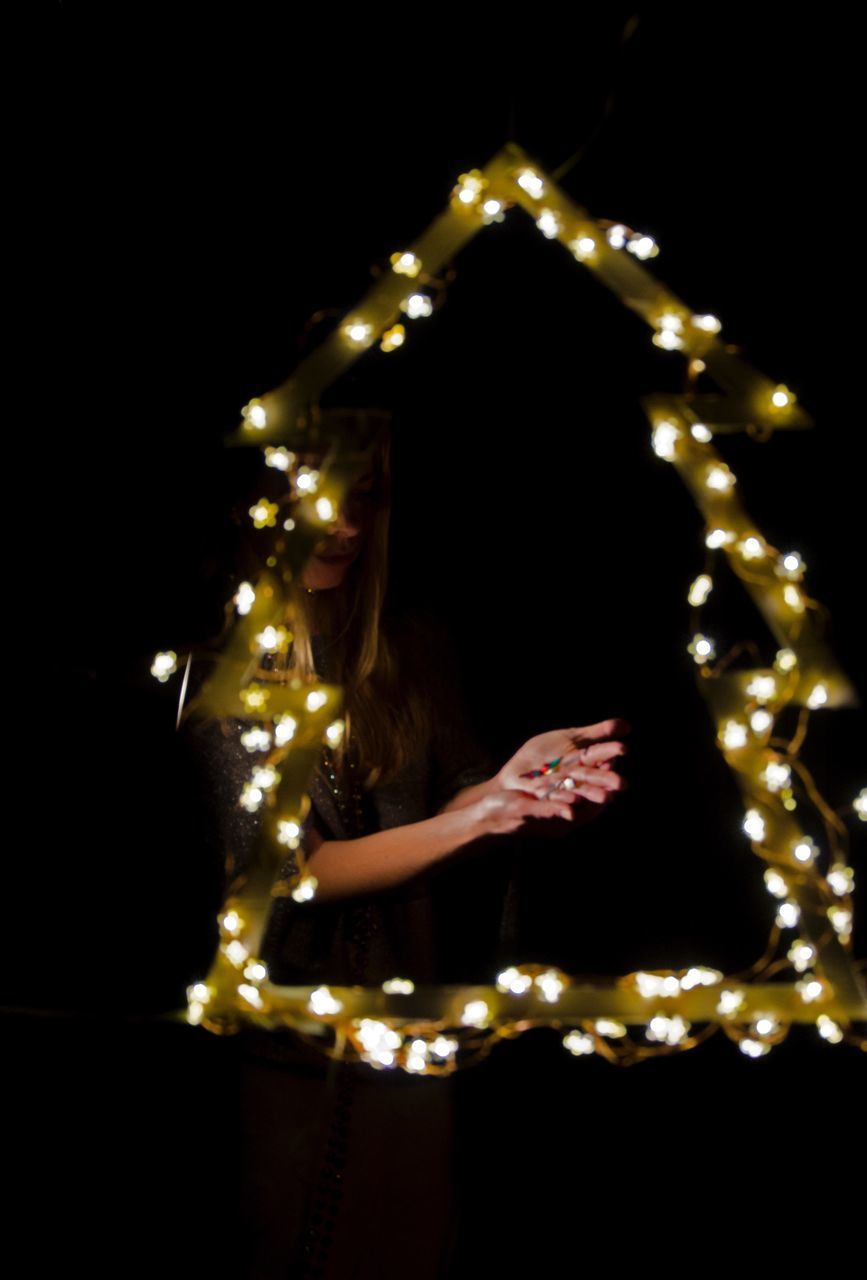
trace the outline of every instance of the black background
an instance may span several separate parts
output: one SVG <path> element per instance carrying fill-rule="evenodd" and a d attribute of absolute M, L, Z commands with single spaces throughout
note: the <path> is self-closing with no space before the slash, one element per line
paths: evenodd
<path fill-rule="evenodd" d="M 177 1179 L 192 1178 L 220 1145 L 206 1108 L 232 1089 L 228 1046 L 184 1027 L 135 1027 L 123 1012 L 176 1009 L 188 982 L 207 972 L 214 906 L 171 735 L 179 688 L 148 675 L 154 653 L 209 637 L 220 625 L 234 545 L 227 511 L 251 479 L 251 459 L 221 445 L 248 399 L 281 383 L 298 359 L 300 333 L 316 310 L 334 309 L 307 339 L 311 344 L 364 295 L 372 275 L 439 213 L 460 173 L 485 164 L 510 137 L 550 172 L 580 151 L 560 185 L 591 213 L 654 235 L 662 250 L 647 267 L 697 312 L 712 311 L 752 366 L 794 389 L 816 426 L 756 444 L 742 436 L 718 439 L 758 528 L 781 550 L 799 549 L 808 565 L 806 588 L 830 610 L 830 643 L 863 699 L 867 684 L 859 613 L 865 548 L 857 339 L 862 282 L 855 189 L 860 85 L 845 34 L 827 16 L 733 6 L 647 12 L 624 41 L 629 7 L 536 34 L 529 17 L 476 43 L 440 14 L 448 38 L 417 42 L 396 23 L 301 29 L 285 7 L 99 13 L 63 4 L 42 39 L 45 58 L 24 251 L 32 274 L 39 416 L 26 433 L 54 462 L 36 549 L 64 657 L 51 683 L 67 735 L 52 804 L 65 820 L 62 857 L 51 844 L 29 964 L 17 967 L 12 1004 L 69 1011 L 61 1042 L 105 1068 L 105 1090 L 88 1067 L 88 1100 L 100 1115 L 118 1077 L 106 1065 L 111 1044 L 138 1099 L 149 1070 L 171 1079 L 152 1104 L 124 1107 L 130 1149 L 160 1160 L 183 1121 L 185 1085 L 206 1081 Z M 409 327 L 407 346 L 388 356 L 373 347 L 327 402 L 386 404 L 394 417 L 393 591 L 434 606 L 453 622 L 476 724 L 500 759 L 535 732 L 623 715 L 634 725 L 624 769 L 631 787 L 593 827 L 537 848 L 525 891 L 521 959 L 553 961 L 582 974 L 704 963 L 734 972 L 762 953 L 773 911 L 688 656 L 688 585 L 704 565 L 701 519 L 676 472 L 653 454 L 639 396 L 682 385 L 684 358 L 656 349 L 644 324 L 516 208 L 459 254 L 445 307 Z M 568 1100 L 591 1078 L 633 1135 L 662 1088 L 667 1121 L 724 1075 L 747 1126 L 760 1114 L 758 1082 L 817 1073 L 837 1082 L 854 1072 L 858 1050 L 826 1045 L 806 1026 L 765 1059 L 751 1063 L 721 1034 L 689 1055 L 623 1072 L 565 1055 L 552 1032 L 533 1032 L 498 1050 L 464 1087 L 491 1107 L 466 1107 L 465 1150 L 499 1167 L 498 1104 L 524 1075 Z M 815 713 L 803 754 L 826 800 L 856 832 L 848 807 L 864 782 L 864 707 Z M 735 589 L 722 589 L 724 608 L 705 614 L 720 649 L 752 637 L 770 662 L 776 645 Z M 57 1052 L 56 1017 L 20 1014 L 26 1064 Z M 526 1147 L 509 1131 L 509 1156 L 543 1166 L 550 1148 L 532 1124 Z M 551 1148 L 576 1138 L 567 1120 L 544 1127 Z M 24 492 L 45 494 L 26 447 Z M 856 956 L 865 951 L 856 895 Z"/>

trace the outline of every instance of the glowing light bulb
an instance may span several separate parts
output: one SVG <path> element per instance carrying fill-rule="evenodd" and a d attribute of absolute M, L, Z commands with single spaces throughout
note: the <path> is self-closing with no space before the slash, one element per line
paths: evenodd
<path fill-rule="evenodd" d="M 799 937 L 794 940 L 787 953 L 787 957 L 797 972 L 805 972 L 816 959 L 816 951 L 812 944 Z"/>
<path fill-rule="evenodd" d="M 288 450 L 283 446 L 276 447 L 272 446 L 266 446 L 264 450 L 266 465 L 274 469 L 284 472 L 288 472 L 290 466 L 295 460 L 295 455 Z"/>
<path fill-rule="evenodd" d="M 287 713 L 284 713 L 275 718 L 274 727 L 275 738 L 277 745 L 284 745 L 293 738 L 297 728 L 297 722 L 294 717 Z"/>
<path fill-rule="evenodd" d="M 597 248 L 595 240 L 590 236 L 583 234 L 570 243 L 569 247 L 577 261 L 586 261 L 596 256 Z"/>
<path fill-rule="evenodd" d="M 636 234 L 631 236 L 626 246 L 626 250 L 641 260 L 657 256 L 659 252 L 659 247 L 652 236 L 645 234 Z"/>
<path fill-rule="evenodd" d="M 467 1003 L 460 1015 L 460 1022 L 464 1025 L 473 1025 L 479 1027 L 484 1026 L 490 1016 L 490 1011 L 487 1003 L 483 1000 L 475 1000 Z"/>
<path fill-rule="evenodd" d="M 784 878 L 775 869 L 767 868 L 764 873 L 764 881 L 769 892 L 774 896 L 780 899 L 786 898 L 788 891 L 788 886 Z"/>
<path fill-rule="evenodd" d="M 514 966 L 510 966 L 497 975 L 496 984 L 498 990 L 510 992 L 514 994 L 524 994 L 533 986 L 533 979 L 531 975 L 523 974 Z"/>
<path fill-rule="evenodd" d="M 411 251 L 393 253 L 390 258 L 392 269 L 395 273 L 413 277 L 418 275 L 422 267 L 422 261 Z"/>
<path fill-rule="evenodd" d="M 261 400 L 254 398 L 246 405 L 241 410 L 242 416 L 249 426 L 255 429 L 260 430 L 265 428 L 267 424 L 267 414 L 264 406 Z"/>
<path fill-rule="evenodd" d="M 244 581 L 239 586 L 233 598 L 238 613 L 242 615 L 248 614 L 255 600 L 256 596 L 255 590 L 248 581 Z"/>
<path fill-rule="evenodd" d="M 773 717 L 766 709 L 761 708 L 752 712 L 750 716 L 750 726 L 753 732 L 757 735 L 763 735 L 770 728 L 773 723 Z"/>
<path fill-rule="evenodd" d="M 534 199 L 540 199 L 545 190 L 545 185 L 543 179 L 530 168 L 525 168 L 516 176 L 515 180 L 520 187 L 525 191 Z"/>
<path fill-rule="evenodd" d="M 627 233 L 628 229 L 622 224 L 616 224 L 608 229 L 606 237 L 610 246 L 615 249 L 619 249 L 623 248 L 626 242 Z"/>
<path fill-rule="evenodd" d="M 681 437 L 682 433 L 676 423 L 669 420 L 664 420 L 657 423 L 653 429 L 651 439 L 653 449 L 656 454 L 663 459 L 670 460 L 676 456 L 676 441 Z"/>
<path fill-rule="evenodd" d="M 715 549 L 735 541 L 737 536 L 733 531 L 719 528 L 714 528 L 708 532 L 705 538 L 705 543 L 708 548 Z"/>
<path fill-rule="evenodd" d="M 694 439 L 701 443 L 709 443 L 712 439 L 712 431 L 703 423 L 694 423 L 690 428 L 690 432 Z"/>
<path fill-rule="evenodd" d="M 380 343 L 380 347 L 384 352 L 389 352 L 398 348 L 404 344 L 406 333 L 405 327 L 401 324 L 397 323 L 387 330 L 383 335 Z"/>
<path fill-rule="evenodd" d="M 844 1038 L 843 1032 L 839 1025 L 831 1018 L 827 1015 L 819 1014 L 816 1021 L 820 1036 L 832 1043 L 840 1043 Z"/>
<path fill-rule="evenodd" d="M 794 901 L 788 900 L 781 904 L 777 912 L 775 919 L 776 924 L 782 929 L 795 927 L 800 922 L 800 906 Z"/>
<path fill-rule="evenodd" d="M 595 1041 L 592 1035 L 583 1032 L 571 1031 L 564 1036 L 562 1042 L 565 1048 L 576 1057 L 595 1053 Z"/>
<path fill-rule="evenodd" d="M 432 300 L 428 295 L 421 293 L 413 293 L 401 302 L 400 306 L 410 319 L 428 317 L 432 314 L 433 308 Z"/>
<path fill-rule="evenodd" d="M 177 654 L 173 651 L 163 651 L 156 654 L 150 668 L 150 673 L 161 683 L 165 683 L 177 669 Z"/>
<path fill-rule="evenodd" d="M 828 883 L 834 893 L 838 896 L 844 896 L 854 891 L 854 872 L 853 868 L 842 863 L 837 862 L 832 865 L 827 876 Z"/>
<path fill-rule="evenodd" d="M 862 788 L 858 795 L 852 803 L 852 807 L 861 821 L 867 821 L 867 788 Z"/>
<path fill-rule="evenodd" d="M 541 211 L 539 215 L 535 220 L 536 225 L 546 238 L 554 238 L 558 235 L 562 228 L 562 223 L 556 211 L 546 208 Z"/>
<path fill-rule="evenodd" d="M 711 314 L 695 314 L 690 318 L 693 326 L 705 332 L 712 333 L 718 333 L 721 329 L 721 322 L 717 317 Z"/>
<path fill-rule="evenodd" d="M 750 1037 L 744 1037 L 739 1040 L 738 1045 L 739 1049 L 747 1056 L 754 1058 L 762 1056 L 768 1053 L 771 1047 L 767 1042 L 756 1040 Z"/>
<path fill-rule="evenodd" d="M 735 477 L 727 466 L 717 463 L 710 466 L 706 474 L 705 482 L 707 487 L 713 490 L 721 492 L 730 492 L 736 481 Z"/>
<path fill-rule="evenodd" d="M 811 709 L 816 709 L 827 703 L 828 697 L 827 689 L 824 683 L 818 682 L 813 688 L 807 700 L 806 705 Z"/>
<path fill-rule="evenodd" d="M 755 842 L 760 842 L 764 839 L 765 833 L 765 823 L 761 814 L 756 810 L 751 808 L 747 812 L 742 824 L 743 829 L 748 836 Z"/>
<path fill-rule="evenodd" d="M 709 638 L 699 633 L 694 635 L 691 641 L 687 647 L 688 652 L 693 656 L 695 662 L 700 665 L 714 658 L 715 654 L 715 643 Z"/>
<path fill-rule="evenodd" d="M 349 341 L 354 345 L 361 346 L 368 344 L 373 332 L 373 325 L 355 318 L 344 325 L 342 331 Z"/>
<path fill-rule="evenodd" d="M 723 742 L 726 748 L 730 750 L 738 749 L 746 745 L 748 738 L 746 726 L 739 722 L 734 720 L 728 720 L 724 727 L 722 735 Z"/>
<path fill-rule="evenodd" d="M 750 536 L 744 539 L 740 545 L 740 550 L 742 557 L 746 560 L 752 560 L 761 558 L 765 556 L 765 547 L 761 539 L 754 536 Z"/>
<path fill-rule="evenodd" d="M 797 658 L 795 653 L 789 648 L 783 648 L 777 651 L 775 658 L 775 666 L 782 672 L 787 673 L 796 667 L 797 663 Z"/>
<path fill-rule="evenodd" d="M 760 776 L 766 788 L 772 792 L 776 792 L 789 785 L 791 777 L 791 769 L 789 765 L 778 761 L 771 761 L 766 766 Z"/>
<path fill-rule="evenodd" d="M 707 574 L 700 574 L 693 582 L 690 587 L 688 595 L 688 600 L 691 605 L 698 606 L 704 604 L 713 586 L 712 577 Z"/>
<path fill-rule="evenodd" d="M 803 865 L 811 865 L 815 861 L 818 851 L 812 839 L 808 837 L 799 837 L 793 844 L 792 852 L 796 860 Z"/>
<path fill-rule="evenodd" d="M 776 692 L 776 681 L 773 675 L 766 675 L 760 674 L 754 676 L 746 686 L 746 692 L 760 702 L 766 702 L 774 697 Z"/>
<path fill-rule="evenodd" d="M 337 1014 L 343 1009 L 343 1003 L 333 996 L 328 986 L 322 985 L 312 991 L 309 997 L 307 1007 L 311 1012 L 318 1016 L 325 1016 Z"/>
<path fill-rule="evenodd" d="M 318 709 L 328 701 L 328 696 L 324 690 L 313 690 L 306 696 L 305 705 L 309 711 L 314 711 Z"/>

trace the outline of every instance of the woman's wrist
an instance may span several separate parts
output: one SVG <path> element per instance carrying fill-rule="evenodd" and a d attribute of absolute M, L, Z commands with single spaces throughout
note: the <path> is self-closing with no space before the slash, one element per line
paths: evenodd
<path fill-rule="evenodd" d="M 497 791 L 501 789 L 503 784 L 500 780 L 499 773 L 482 782 L 463 788 L 453 796 L 438 810 L 438 815 L 460 809 L 465 809 Z"/>

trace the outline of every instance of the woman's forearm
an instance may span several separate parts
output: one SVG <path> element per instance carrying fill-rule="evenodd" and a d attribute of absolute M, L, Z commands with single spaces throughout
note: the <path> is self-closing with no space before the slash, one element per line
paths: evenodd
<path fill-rule="evenodd" d="M 495 775 L 481 783 L 464 788 L 458 792 L 438 810 L 439 815 L 461 809 L 473 804 L 487 795 L 501 788 L 502 784 L 497 780 L 499 776 Z"/>
<path fill-rule="evenodd" d="M 423 820 L 349 840 L 324 840 L 308 857 L 308 868 L 317 879 L 316 900 L 325 901 L 384 890 L 399 884 L 428 869 L 452 853 L 484 834 L 477 810 L 464 806 Z"/>

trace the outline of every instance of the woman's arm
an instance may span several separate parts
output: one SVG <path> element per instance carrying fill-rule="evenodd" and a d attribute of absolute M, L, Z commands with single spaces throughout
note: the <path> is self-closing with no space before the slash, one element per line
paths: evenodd
<path fill-rule="evenodd" d="M 389 889 L 428 869 L 460 848 L 483 837 L 510 834 L 532 818 L 572 817 L 571 805 L 565 799 L 544 800 L 513 789 L 492 790 L 463 807 L 438 814 L 430 818 L 349 840 L 323 840 L 314 827 L 308 832 L 305 843 L 310 871 L 318 880 L 316 899 L 327 901 Z"/>
<path fill-rule="evenodd" d="M 465 787 L 459 791 L 440 807 L 437 814 L 442 814 L 464 808 L 489 795 L 500 789 L 501 785 L 497 774 L 484 781 Z"/>
<path fill-rule="evenodd" d="M 447 856 L 486 833 L 485 825 L 478 810 L 465 806 L 421 821 L 387 829 L 350 840 L 324 840 L 314 827 L 309 831 L 307 841 L 308 868 L 318 881 L 316 900 L 325 901 L 376 892 L 391 888 L 428 869 Z"/>

